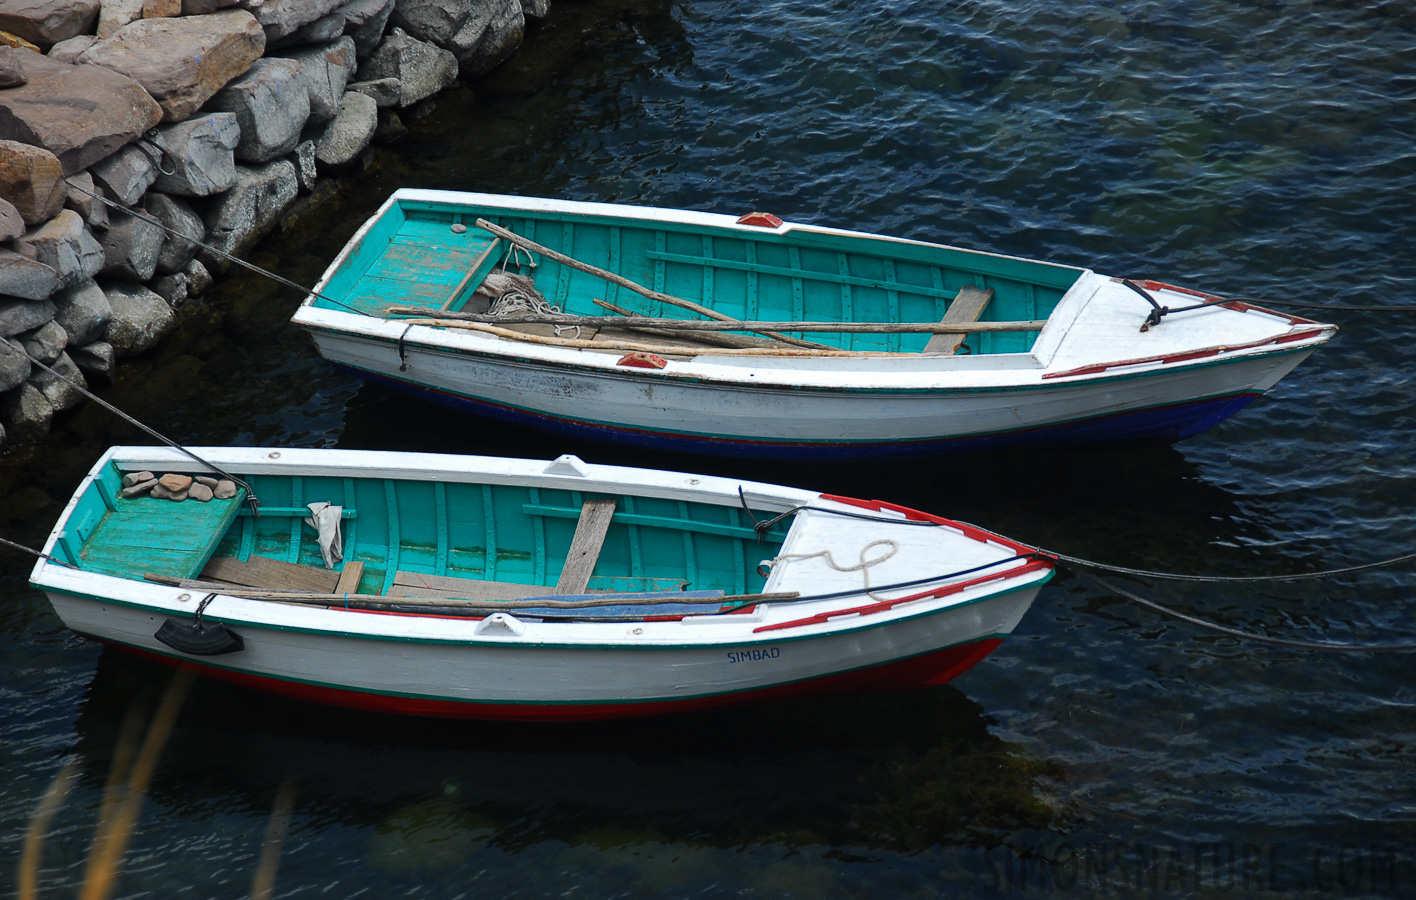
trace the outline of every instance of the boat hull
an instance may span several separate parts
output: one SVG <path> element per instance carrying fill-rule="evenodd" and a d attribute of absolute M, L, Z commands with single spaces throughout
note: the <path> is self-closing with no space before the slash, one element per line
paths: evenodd
<path fill-rule="evenodd" d="M 496 356 L 455 353 L 410 345 L 401 350 L 355 336 L 312 330 L 321 354 L 361 378 L 473 413 L 572 436 L 675 451 L 766 458 L 858 459 L 920 456 L 1053 445 L 1175 442 L 1203 431 L 1243 409 L 1296 367 L 1316 348 L 1309 346 L 1176 369 L 994 388 L 833 389 L 657 379 L 638 370 L 619 374 Z"/>
<path fill-rule="evenodd" d="M 805 635 L 766 634 L 753 642 L 698 646 L 496 646 L 483 641 L 383 639 L 340 632 L 303 632 L 225 616 L 222 624 L 242 636 L 246 649 L 226 657 L 199 658 L 175 652 L 152 637 L 166 617 L 161 610 L 49 590 L 49 601 L 69 629 L 102 643 L 228 682 L 291 698 L 371 711 L 424 716 L 517 720 L 569 721 L 643 716 L 828 693 L 911 688 L 946 683 L 983 659 L 1012 631 L 1039 591 L 1035 585 L 926 615 L 901 615 L 848 630 L 832 629 Z M 334 611 L 333 615 L 367 617 L 367 613 Z"/>

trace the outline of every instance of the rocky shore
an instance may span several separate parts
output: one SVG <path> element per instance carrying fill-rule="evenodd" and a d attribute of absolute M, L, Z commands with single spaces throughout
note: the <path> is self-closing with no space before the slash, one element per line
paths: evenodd
<path fill-rule="evenodd" d="M 119 359 L 151 349 L 175 327 L 177 311 L 231 264 L 194 241 L 240 257 L 323 175 L 353 165 L 403 109 L 442 91 L 460 76 L 487 73 L 520 46 L 527 17 L 545 17 L 550 0 L 0 0 L 0 448 L 43 440 L 54 416 L 84 400 L 66 380 L 91 387 L 113 379 Z"/>

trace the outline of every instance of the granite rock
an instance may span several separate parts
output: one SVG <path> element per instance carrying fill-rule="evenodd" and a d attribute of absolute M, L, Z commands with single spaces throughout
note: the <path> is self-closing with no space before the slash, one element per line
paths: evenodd
<path fill-rule="evenodd" d="M 11 250 L 0 247 L 0 300 L 16 298 L 26 300 L 42 300 L 52 295 L 60 286 L 60 276 L 51 266 Z"/>
<path fill-rule="evenodd" d="M 0 197 L 9 202 L 28 226 L 38 225 L 51 219 L 63 208 L 67 193 L 61 162 L 54 154 L 38 146 L 11 140 L 0 140 Z"/>
<path fill-rule="evenodd" d="M 236 182 L 234 151 L 240 140 L 241 132 L 236 115 L 227 111 L 202 114 L 186 121 L 157 129 L 152 141 L 164 151 L 163 165 L 152 187 L 159 192 L 184 196 L 207 196 L 225 191 Z"/>
<path fill-rule="evenodd" d="M 164 241 L 156 261 L 156 271 L 163 274 L 180 273 L 196 252 L 197 246 L 194 242 L 203 240 L 207 231 L 201 218 L 190 205 L 178 198 L 151 191 L 146 197 L 145 204 L 148 214 L 160 222 L 166 228 Z"/>
<path fill-rule="evenodd" d="M 81 284 L 61 291 L 50 298 L 55 308 L 54 320 L 68 333 L 70 345 L 85 345 L 104 337 L 112 315 L 112 308 L 107 296 L 94 280 L 88 280 Z"/>
<path fill-rule="evenodd" d="M 208 236 L 207 243 L 224 252 L 239 256 L 243 250 L 278 224 L 280 214 L 298 197 L 298 182 L 294 165 L 287 160 L 278 160 L 262 166 L 238 169 L 237 182 L 230 190 L 211 201 L 204 215 Z M 218 271 L 224 271 L 229 264 L 221 257 L 202 249 L 197 256 L 205 265 Z"/>
<path fill-rule="evenodd" d="M 75 286 L 97 274 L 104 265 L 104 250 L 88 230 L 80 216 L 72 210 L 64 209 L 48 222 L 16 239 L 13 244 L 17 252 L 52 268 L 58 276 L 63 286 Z"/>
<path fill-rule="evenodd" d="M 252 163 L 266 162 L 291 152 L 299 142 L 302 130 L 310 114 L 309 92 L 298 60 L 267 57 L 256 62 L 245 75 L 229 84 L 209 101 L 207 109 L 234 113 L 240 126 L 240 140 L 234 152 L 237 160 Z"/>
<path fill-rule="evenodd" d="M 55 306 L 49 299 L 35 300 L 26 300 L 0 297 L 0 337 L 12 337 L 39 327 L 54 318 Z"/>
<path fill-rule="evenodd" d="M 41 443 L 48 435 L 55 410 L 39 389 L 27 382 L 17 388 L 0 395 L 0 419 L 11 442 L 15 444 Z"/>
<path fill-rule="evenodd" d="M 0 31 L 7 31 L 37 45 L 48 46 L 74 36 L 93 31 L 100 7 L 100 0 L 7 0 L 0 3 Z"/>
<path fill-rule="evenodd" d="M 412 37 L 396 26 L 372 55 L 360 67 L 357 78 L 361 81 L 372 81 L 387 78 L 396 78 L 400 84 L 399 106 L 406 107 L 435 94 L 454 83 L 458 73 L 457 60 L 451 52 Z"/>
<path fill-rule="evenodd" d="M 378 124 L 378 108 L 374 99 L 362 93 L 351 92 L 346 94 L 340 105 L 338 113 L 326 128 L 315 147 L 316 157 L 321 164 L 336 167 L 346 165 L 355 160 L 371 143 Z"/>
<path fill-rule="evenodd" d="M 144 216 L 115 212 L 110 221 L 110 227 L 100 235 L 100 242 L 104 252 L 104 263 L 101 274 L 116 278 L 146 281 L 153 277 L 165 237 L 163 229 Z"/>
<path fill-rule="evenodd" d="M 111 305 L 113 313 L 106 332 L 106 341 L 112 345 L 115 355 L 119 357 L 135 355 L 152 348 L 175 327 L 175 317 L 171 308 L 163 298 L 140 284 L 133 282 L 114 281 L 102 283 L 102 287 Z"/>

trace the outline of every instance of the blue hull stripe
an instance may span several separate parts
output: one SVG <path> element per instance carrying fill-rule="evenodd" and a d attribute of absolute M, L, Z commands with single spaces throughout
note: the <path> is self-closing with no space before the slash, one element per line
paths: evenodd
<path fill-rule="evenodd" d="M 1001 450 L 1026 447 L 1131 443 L 1170 443 L 1198 433 L 1237 413 L 1261 394 L 1247 392 L 1108 415 L 1047 426 L 978 436 L 857 443 L 747 441 L 637 429 L 568 420 L 469 398 L 425 386 L 417 385 L 336 363 L 336 367 L 368 381 L 448 405 L 462 411 L 568 436 L 669 451 L 758 458 L 840 460 L 898 458 Z"/>

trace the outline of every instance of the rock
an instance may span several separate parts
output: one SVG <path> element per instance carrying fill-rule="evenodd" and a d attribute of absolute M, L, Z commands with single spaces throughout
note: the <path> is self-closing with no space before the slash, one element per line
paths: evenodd
<path fill-rule="evenodd" d="M 0 395 L 0 418 L 11 441 L 16 444 L 41 443 L 48 434 L 54 413 L 54 408 L 40 391 L 30 383 L 24 383 L 16 389 Z"/>
<path fill-rule="evenodd" d="M 395 5 L 394 0 L 351 0 L 337 10 L 346 20 L 345 33 L 355 41 L 357 57 L 361 59 L 365 58 L 376 50 L 383 36 Z"/>
<path fill-rule="evenodd" d="M 16 251 L 53 269 L 64 286 L 73 287 L 96 275 L 104 265 L 104 250 L 88 230 L 80 216 L 72 210 L 65 209 L 44 225 L 27 233 L 13 242 Z"/>
<path fill-rule="evenodd" d="M 293 46 L 326 44 L 342 36 L 346 25 L 346 18 L 336 9 L 335 12 L 299 28 L 288 36 L 267 40 L 267 51 Z"/>
<path fill-rule="evenodd" d="M 187 288 L 189 296 L 197 296 L 205 292 L 213 283 L 213 279 L 204 264 L 200 261 L 194 258 L 187 264 L 182 273 L 186 276 Z"/>
<path fill-rule="evenodd" d="M 308 193 L 315 189 L 317 182 L 317 173 L 315 142 L 307 139 L 298 145 L 290 158 L 296 169 L 298 187 L 301 192 Z"/>
<path fill-rule="evenodd" d="M 46 46 L 93 30 L 100 8 L 100 0 L 6 0 L 0 3 L 0 31 L 7 31 L 36 44 Z"/>
<path fill-rule="evenodd" d="M 165 153 L 163 165 L 152 187 L 159 192 L 184 196 L 207 196 L 227 190 L 236 182 L 236 171 L 233 151 L 240 141 L 241 131 L 235 114 L 224 112 L 209 113 L 157 130 L 153 140 Z"/>
<path fill-rule="evenodd" d="M 32 366 L 22 344 L 7 338 L 0 337 L 0 394 L 13 389 L 26 381 L 32 372 Z"/>
<path fill-rule="evenodd" d="M 458 69 L 457 59 L 448 51 L 412 37 L 396 26 L 379 47 L 359 69 L 358 76 L 360 81 L 369 81 L 395 77 L 400 83 L 399 107 L 407 107 L 448 87 L 456 80 Z"/>
<path fill-rule="evenodd" d="M 174 17 L 182 15 L 182 0 L 144 0 L 143 9 L 143 19 L 150 19 L 166 17 Z"/>
<path fill-rule="evenodd" d="M 145 204 L 148 214 L 167 228 L 161 250 L 156 260 L 156 271 L 162 273 L 180 273 L 196 253 L 197 245 L 193 242 L 204 240 L 206 232 L 201 217 L 184 201 L 161 193 L 151 192 L 146 197 Z"/>
<path fill-rule="evenodd" d="M 71 358 L 84 374 L 89 384 L 93 384 L 97 381 L 107 383 L 112 381 L 115 370 L 115 356 L 112 345 L 102 340 L 77 348 L 70 347 L 68 351 Z"/>
<path fill-rule="evenodd" d="M 482 74 L 489 71 L 513 53 L 521 44 L 524 36 L 525 18 L 519 0 L 491 0 L 475 7 L 472 14 L 449 42 L 462 70 L 468 74 Z"/>
<path fill-rule="evenodd" d="M 21 337 L 22 346 L 30 359 L 51 366 L 68 345 L 68 335 L 61 326 L 52 321 Z"/>
<path fill-rule="evenodd" d="M 86 396 L 87 384 L 81 371 L 66 353 L 61 352 L 58 357 L 49 367 L 50 371 L 40 369 L 31 374 L 29 383 L 39 390 L 55 412 L 61 412 L 75 407 L 82 403 Z"/>
<path fill-rule="evenodd" d="M 73 210 L 79 214 L 90 228 L 100 230 L 108 228 L 108 206 L 94 195 L 103 196 L 103 189 L 96 185 L 90 173 L 85 171 L 68 176 L 65 180 L 66 186 L 65 207 Z"/>
<path fill-rule="evenodd" d="M 274 41 L 292 34 L 300 28 L 326 16 L 341 4 L 341 0 L 245 0 L 245 4 L 263 27 L 268 41 Z"/>
<path fill-rule="evenodd" d="M 200 483 L 193 483 L 188 490 L 188 498 L 200 502 L 208 502 L 212 499 L 214 494 L 212 488 Z"/>
<path fill-rule="evenodd" d="M 291 152 L 298 143 L 310 111 L 308 91 L 298 60 L 269 58 L 257 61 L 247 74 L 229 84 L 209 100 L 208 109 L 235 113 L 240 127 L 240 140 L 234 152 L 237 160 L 255 163 L 265 162 Z"/>
<path fill-rule="evenodd" d="M 45 52 L 39 46 L 16 35 L 7 31 L 0 30 L 0 46 L 4 46 L 19 50 L 26 50 L 37 53 L 41 53 Z"/>
<path fill-rule="evenodd" d="M 0 140 L 0 197 L 9 202 L 28 226 L 38 225 L 54 217 L 63 207 L 68 191 L 63 179 L 63 168 L 57 156 L 41 147 L 13 140 Z"/>
<path fill-rule="evenodd" d="M 176 310 L 185 304 L 188 298 L 187 281 L 186 276 L 182 271 L 156 278 L 149 282 L 150 288 L 165 300 L 172 309 Z"/>
<path fill-rule="evenodd" d="M 237 485 L 233 481 L 226 479 L 222 479 L 214 491 L 214 495 L 215 499 L 230 499 L 236 496 L 238 491 Z"/>
<path fill-rule="evenodd" d="M 107 297 L 95 281 L 89 280 L 77 286 L 64 289 L 50 298 L 55 308 L 54 321 L 67 332 L 70 345 L 86 345 L 104 336 L 112 315 L 112 309 Z"/>
<path fill-rule="evenodd" d="M 47 299 L 33 301 L 0 297 L 0 337 L 12 337 L 39 327 L 55 317 L 55 305 Z"/>
<path fill-rule="evenodd" d="M 195 16 L 208 14 L 218 10 L 233 6 L 243 0 L 181 0 L 181 15 L 188 16 Z"/>
<path fill-rule="evenodd" d="M 90 171 L 95 182 L 105 190 L 107 194 L 118 203 L 128 207 L 135 205 L 156 179 L 158 172 L 156 159 L 160 157 L 160 150 L 140 140 L 122 148 L 115 153 L 93 164 Z"/>
<path fill-rule="evenodd" d="M 278 160 L 259 167 L 238 169 L 237 184 L 209 204 L 204 216 L 208 232 L 208 244 L 227 253 L 239 256 L 241 252 L 275 226 L 281 213 L 295 200 L 298 193 L 298 184 L 294 165 L 287 160 Z M 221 271 L 228 265 L 224 259 L 202 249 L 197 256 L 208 267 Z"/>
<path fill-rule="evenodd" d="M 210 476 L 198 475 L 194 479 L 196 483 L 206 486 L 214 490 L 219 484 L 219 480 Z"/>
<path fill-rule="evenodd" d="M 139 472 L 127 473 L 121 480 L 121 484 L 123 488 L 131 487 L 138 484 L 156 480 L 156 474 L 149 470 L 144 470 Z"/>
<path fill-rule="evenodd" d="M 21 86 L 27 83 L 28 77 L 25 72 L 23 55 L 27 52 L 6 46 L 0 46 L 0 89 L 4 89 Z"/>
<path fill-rule="evenodd" d="M 27 300 L 42 300 L 52 295 L 60 286 L 59 274 L 50 266 L 5 248 L 0 248 L 0 302 L 15 298 Z"/>
<path fill-rule="evenodd" d="M 193 478 L 187 475 L 172 473 L 168 473 L 158 478 L 160 484 L 172 491 L 178 491 L 185 490 L 190 487 L 193 482 Z"/>
<path fill-rule="evenodd" d="M 356 68 L 355 46 L 352 38 L 342 37 L 331 44 L 310 48 L 289 54 L 288 58 L 299 61 L 309 95 L 309 121 L 315 123 L 327 122 L 335 116 L 350 75 Z"/>
<path fill-rule="evenodd" d="M 550 0 L 520 0 L 524 16 L 544 19 L 549 15 Z"/>
<path fill-rule="evenodd" d="M 99 42 L 80 56 L 78 61 L 122 73 L 142 85 L 162 108 L 162 121 L 175 122 L 187 119 L 229 82 L 247 72 L 264 51 L 265 36 L 250 13 L 240 10 L 230 10 L 197 17 L 144 19 L 129 24 L 108 39 Z"/>
<path fill-rule="evenodd" d="M 378 124 L 378 107 L 374 99 L 362 93 L 348 93 L 340 104 L 338 115 L 328 125 L 315 147 L 316 157 L 321 164 L 332 166 L 343 166 L 355 160 L 371 143 Z"/>
<path fill-rule="evenodd" d="M 161 120 L 163 111 L 136 80 L 98 66 L 69 64 L 38 56 L 26 60 L 27 84 L 0 92 L 0 140 L 12 140 L 45 148 L 59 158 L 64 174 L 73 174 L 106 157 L 132 141 Z"/>
<path fill-rule="evenodd" d="M 75 63 L 80 55 L 99 41 L 95 35 L 82 34 L 58 43 L 51 47 L 46 55 L 53 61 L 71 63 Z"/>
<path fill-rule="evenodd" d="M 144 17 L 144 0 L 102 0 L 96 28 L 96 36 L 101 40 L 108 38 L 125 26 Z"/>
<path fill-rule="evenodd" d="M 188 491 L 185 489 L 178 491 L 174 491 L 164 485 L 160 479 L 151 489 L 151 495 L 153 498 L 181 502 L 187 499 Z"/>
<path fill-rule="evenodd" d="M 124 476 L 124 485 L 120 491 L 120 497 L 124 499 L 130 499 L 148 494 L 159 484 L 156 478 L 150 478 L 128 484 L 128 476 Z M 152 473 L 142 473 L 150 475 Z"/>
<path fill-rule="evenodd" d="M 104 254 L 104 264 L 99 273 L 118 278 L 146 281 L 153 277 L 165 237 L 162 228 L 142 216 L 115 212 L 110 221 L 110 229 L 101 233 L 100 240 Z"/>
<path fill-rule="evenodd" d="M 395 107 L 399 105 L 401 97 L 401 84 L 397 78 L 385 78 L 380 80 L 356 82 L 346 85 L 346 92 L 355 92 L 364 94 L 373 98 L 379 108 Z"/>
<path fill-rule="evenodd" d="M 25 223 L 17 208 L 7 200 L 0 196 L 0 244 L 24 233 Z M 5 292 L 0 287 L 0 293 Z"/>
<path fill-rule="evenodd" d="M 171 331 L 175 324 L 175 317 L 170 307 L 164 299 L 142 285 L 132 282 L 103 282 L 103 289 L 112 307 L 112 317 L 105 335 L 117 357 L 131 356 L 145 351 L 154 346 Z"/>

